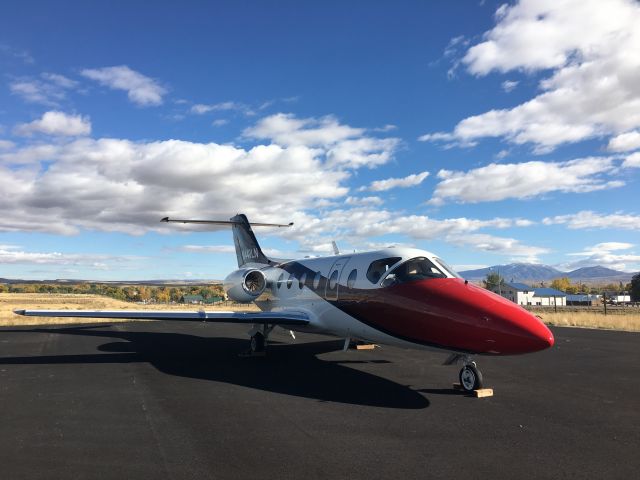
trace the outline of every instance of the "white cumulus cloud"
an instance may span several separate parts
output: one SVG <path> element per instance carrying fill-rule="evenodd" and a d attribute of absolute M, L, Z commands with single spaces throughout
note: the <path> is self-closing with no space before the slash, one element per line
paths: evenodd
<path fill-rule="evenodd" d="M 382 180 L 373 181 L 368 187 L 364 187 L 363 189 L 367 189 L 373 191 L 386 191 L 395 188 L 406 188 L 416 186 L 422 183 L 426 179 L 429 174 L 428 170 L 417 174 L 413 174 L 400 178 L 390 178 Z"/>
<path fill-rule="evenodd" d="M 244 135 L 251 138 L 264 139 L 269 139 L 281 145 L 303 145 L 307 146 L 330 145 L 353 138 L 362 136 L 366 130 L 362 128 L 356 128 L 346 125 L 340 124 L 334 116 L 328 116 L 317 119 L 313 118 L 297 118 L 292 114 L 278 113 L 261 119 L 256 125 L 245 130 Z"/>
<path fill-rule="evenodd" d="M 505 255 L 520 261 L 537 261 L 539 256 L 550 251 L 545 248 L 524 244 L 517 239 L 482 233 L 483 229 L 503 229 L 528 226 L 534 223 L 528 220 L 517 218 L 496 218 L 484 220 L 461 217 L 457 218 L 436 219 L 423 215 L 406 215 L 399 212 L 371 208 L 366 206 L 361 208 L 339 209 L 323 212 L 321 217 L 306 216 L 297 220 L 294 227 L 286 236 L 298 241 L 303 251 L 316 252 L 331 251 L 331 240 L 337 240 L 341 244 L 345 242 L 358 249 L 369 249 L 373 243 L 388 247 L 389 242 L 371 242 L 377 237 L 389 235 L 401 235 L 415 241 L 442 240 L 454 245 L 495 254 Z"/>
<path fill-rule="evenodd" d="M 225 111 L 234 111 L 239 112 L 247 116 L 252 116 L 256 114 L 250 107 L 242 103 L 228 101 L 215 104 L 195 104 L 190 108 L 190 112 L 199 115 L 205 114 L 210 112 Z"/>
<path fill-rule="evenodd" d="M 616 180 L 610 180 L 604 176 L 614 169 L 613 159 L 608 157 L 590 157 L 564 162 L 544 162 L 536 161 L 514 164 L 492 164 L 465 172 L 457 171 L 440 170 L 438 176 L 441 180 L 436 187 L 434 194 L 429 204 L 440 205 L 449 200 L 464 203 L 472 203 L 490 201 L 498 201 L 510 198 L 525 199 L 556 191 L 563 192 L 587 192 L 622 186 L 624 182 Z"/>
<path fill-rule="evenodd" d="M 269 222 L 295 222 L 291 229 L 265 229 L 262 234 L 275 235 L 298 242 L 302 251 L 311 252 L 325 251 L 334 239 L 357 248 L 367 245 L 371 238 L 395 234 L 422 241 L 436 239 L 475 249 L 524 257 L 545 252 L 540 247 L 525 245 L 516 239 L 493 236 L 482 230 L 525 227 L 533 223 L 526 219 L 495 218 L 486 220 L 463 218 L 437 219 L 381 209 L 382 198 L 350 196 L 346 181 L 359 169 L 373 166 L 392 158 L 397 140 L 369 137 L 366 130 L 342 124 L 333 119 L 299 119 L 286 115 L 285 122 L 291 128 L 260 133 L 270 142 L 249 148 L 178 140 L 141 141 L 113 138 L 80 138 L 11 148 L 0 155 L 0 208 L 4 213 L 0 221 L 0 231 L 34 231 L 68 235 L 77 233 L 81 229 L 139 234 L 149 231 L 167 231 L 167 225 L 158 222 L 161 217 L 228 218 L 240 211 L 257 220 Z M 192 246 L 184 246 L 184 251 L 224 253 L 218 246 Z M 169 230 L 204 230 L 199 226 L 175 224 Z M 46 262 L 50 255 L 23 257 Z M 337 162 L 337 151 L 353 151 Z M 345 208 L 334 208 L 340 200 Z M 261 120 L 255 127 L 266 125 Z"/>
<path fill-rule="evenodd" d="M 519 81 L 507 80 L 502 82 L 501 86 L 504 91 L 508 93 L 512 91 L 516 88 L 519 83 Z"/>
<path fill-rule="evenodd" d="M 339 123 L 335 117 L 328 116 L 317 119 L 313 118 L 300 119 L 291 114 L 278 113 L 261 119 L 256 125 L 245 130 L 244 135 L 250 138 L 267 139 L 280 145 L 291 146 L 299 146 L 322 149 L 331 165 L 357 167 L 363 166 L 372 167 L 386 163 L 391 159 L 400 142 L 399 138 L 380 138 L 367 136 L 364 128 L 356 128 Z"/>
<path fill-rule="evenodd" d="M 85 69 L 81 71 L 82 75 L 112 89 L 121 90 L 126 91 L 130 100 L 134 103 L 141 106 L 153 106 L 163 104 L 163 96 L 167 93 L 166 89 L 153 79 L 142 74 L 124 65 L 119 66 L 106 67 L 95 69 Z"/>
<path fill-rule="evenodd" d="M 78 136 L 89 135 L 91 132 L 91 123 L 88 117 L 84 117 L 80 115 L 71 115 L 58 111 L 47 111 L 40 119 L 27 123 L 16 126 L 15 133 L 28 136 L 37 133 L 42 133 L 47 135 L 64 136 Z"/>
<path fill-rule="evenodd" d="M 163 228 L 157 221 L 164 216 L 191 215 L 198 217 L 228 217 L 240 210 L 256 218 L 278 221 L 286 220 L 315 205 L 328 204 L 347 195 L 350 189 L 345 185 L 353 170 L 376 165 L 392 157 L 394 141 L 369 151 L 368 142 L 385 141 L 363 136 L 364 130 L 337 124 L 338 131 L 348 131 L 349 135 L 336 138 L 322 132 L 308 145 L 293 142 L 283 146 L 274 142 L 245 149 L 236 146 L 175 140 L 138 142 L 114 138 L 86 138 L 29 145 L 0 152 L 0 184 L 7 187 L 0 190 L 0 209 L 8 213 L 0 219 L 0 231 L 40 231 L 70 234 L 81 228 L 136 233 Z M 303 123 L 334 128 L 322 122 L 306 119 Z M 340 161 L 335 161 L 340 151 L 353 153 Z M 295 123 L 294 116 L 287 119 Z"/>
<path fill-rule="evenodd" d="M 544 225 L 564 224 L 571 229 L 612 229 L 635 230 L 640 230 L 640 215 L 626 214 L 618 212 L 607 214 L 598 213 L 586 210 L 573 214 L 543 218 Z"/>
<path fill-rule="evenodd" d="M 529 100 L 512 108 L 496 109 L 464 119 L 458 123 L 451 134 L 458 142 L 472 142 L 484 137 L 500 137 L 517 144 L 532 143 L 536 153 L 545 153 L 564 143 L 576 142 L 595 137 L 623 134 L 640 127 L 640 5 L 634 0 L 521 0 L 512 5 L 502 5 L 496 13 L 496 26 L 484 34 L 483 41 L 470 47 L 461 61 L 473 75 L 485 75 L 495 70 L 502 73 L 517 71 L 551 73 L 540 81 L 541 93 Z"/>
<path fill-rule="evenodd" d="M 640 147 L 640 132 L 636 130 L 624 133 L 611 138 L 608 144 L 608 150 L 616 152 L 624 152 L 639 149 Z"/>
<path fill-rule="evenodd" d="M 622 165 L 623 167 L 628 168 L 640 168 L 640 152 L 636 152 L 626 157 Z"/>
<path fill-rule="evenodd" d="M 637 269 L 640 264 L 640 256 L 633 252 L 617 253 L 617 252 L 631 249 L 635 246 L 629 243 L 621 242 L 605 242 L 586 248 L 581 252 L 569 253 L 568 256 L 584 257 L 577 261 L 566 264 L 564 268 L 576 269 L 576 268 L 599 265 L 621 271 L 625 271 L 629 268 Z"/>
<path fill-rule="evenodd" d="M 350 206 L 381 205 L 385 202 L 379 197 L 375 196 L 359 197 L 350 196 L 345 199 L 344 203 Z"/>
<path fill-rule="evenodd" d="M 141 259 L 143 257 L 131 256 L 119 256 L 107 254 L 86 254 L 51 252 L 32 252 L 26 251 L 19 247 L 13 246 L 4 246 L 0 245 L 0 264 L 26 264 L 49 265 L 66 265 L 87 266 L 99 269 L 108 269 L 110 265 L 117 265 Z"/>

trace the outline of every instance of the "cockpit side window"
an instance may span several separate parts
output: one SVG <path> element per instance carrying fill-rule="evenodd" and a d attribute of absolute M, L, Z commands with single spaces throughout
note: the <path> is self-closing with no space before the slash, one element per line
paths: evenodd
<path fill-rule="evenodd" d="M 404 283 L 412 281 L 436 278 L 446 278 L 447 276 L 444 272 L 426 257 L 418 257 L 409 260 L 403 263 L 391 271 L 386 277 L 382 283 L 383 287 Z"/>
<path fill-rule="evenodd" d="M 391 258 L 380 259 L 372 262 L 368 268 L 366 275 L 367 278 L 371 283 L 376 284 L 379 282 L 383 275 L 394 265 L 401 260 L 401 257 L 389 257 Z"/>

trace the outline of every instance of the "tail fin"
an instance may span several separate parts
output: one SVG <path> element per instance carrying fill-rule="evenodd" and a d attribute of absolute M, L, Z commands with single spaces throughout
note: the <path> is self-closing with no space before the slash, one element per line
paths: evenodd
<path fill-rule="evenodd" d="M 237 257 L 238 264 L 239 268 L 248 263 L 271 264 L 272 262 L 264 255 L 248 221 L 247 217 L 243 214 L 238 214 L 231 218 L 234 243 Z"/>
<path fill-rule="evenodd" d="M 194 220 L 172 219 L 165 217 L 160 221 L 168 222 L 204 224 L 223 225 L 231 225 L 232 229 L 238 264 L 241 267 L 248 263 L 254 263 L 270 265 L 276 263 L 265 256 L 261 249 L 253 232 L 250 224 L 247 218 L 244 214 L 237 214 L 228 221 L 216 220 Z M 294 222 L 287 224 L 253 223 L 254 226 L 283 227 L 290 227 Z"/>

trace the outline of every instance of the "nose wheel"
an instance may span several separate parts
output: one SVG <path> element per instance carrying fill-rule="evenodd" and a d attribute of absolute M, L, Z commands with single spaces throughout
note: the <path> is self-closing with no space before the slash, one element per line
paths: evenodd
<path fill-rule="evenodd" d="M 460 384 L 464 390 L 469 393 L 482 388 L 483 383 L 482 375 L 481 373 L 474 364 L 470 363 L 463 366 L 459 373 Z"/>

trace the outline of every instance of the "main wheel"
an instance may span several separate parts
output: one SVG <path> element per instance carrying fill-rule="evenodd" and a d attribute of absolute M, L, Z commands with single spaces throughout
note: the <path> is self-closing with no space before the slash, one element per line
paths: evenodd
<path fill-rule="evenodd" d="M 250 345 L 250 349 L 252 353 L 263 352 L 265 349 L 265 338 L 262 333 L 258 332 L 251 337 Z"/>
<path fill-rule="evenodd" d="M 460 371 L 459 376 L 460 384 L 465 391 L 468 392 L 482 388 L 482 374 L 475 366 L 471 365 L 465 365 Z"/>

